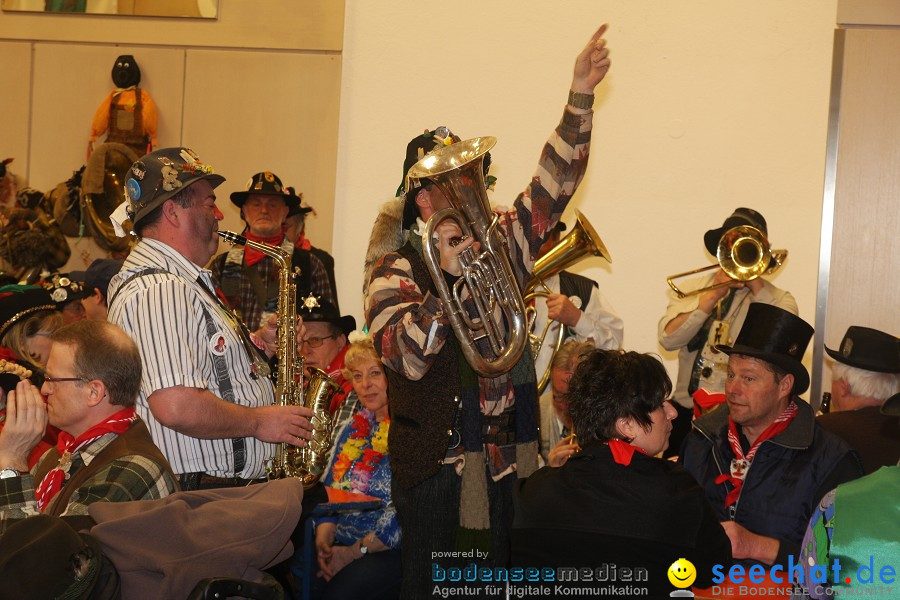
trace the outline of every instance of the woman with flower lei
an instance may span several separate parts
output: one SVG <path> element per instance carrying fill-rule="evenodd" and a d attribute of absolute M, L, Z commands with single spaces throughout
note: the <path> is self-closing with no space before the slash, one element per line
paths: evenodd
<path fill-rule="evenodd" d="M 334 450 L 322 484 L 340 490 L 377 497 L 383 501 L 382 507 L 375 510 L 346 513 L 316 520 L 316 548 L 320 570 L 318 584 L 314 586 L 317 596 L 325 598 L 363 597 L 373 599 L 398 597 L 401 573 L 400 552 L 400 531 L 390 492 L 391 475 L 387 441 L 390 424 L 387 399 L 387 382 L 380 359 L 370 338 L 355 332 L 349 336 L 350 346 L 345 356 L 344 376 L 351 382 L 359 404 L 351 418 L 336 434 Z"/>

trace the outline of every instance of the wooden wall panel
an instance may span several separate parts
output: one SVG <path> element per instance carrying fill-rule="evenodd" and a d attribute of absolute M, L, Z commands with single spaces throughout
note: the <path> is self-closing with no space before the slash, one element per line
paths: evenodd
<path fill-rule="evenodd" d="M 183 140 L 228 180 L 217 191 L 220 207 L 226 216 L 223 227 L 240 230 L 242 226 L 238 209 L 227 199 L 231 192 L 246 189 L 246 183 L 255 172 L 270 170 L 303 193 L 304 201 L 318 213 L 307 217 L 307 234 L 316 246 L 330 250 L 332 243 L 338 114 L 340 103 L 341 61 L 338 56 L 323 54 L 300 54 L 235 51 L 187 50 L 185 85 L 185 122 Z"/>
<path fill-rule="evenodd" d="M 3 90 L 0 94 L 0 115 L 22 115 L 24 106 L 27 115 L 30 101 L 32 69 L 31 44 L 24 42 L 0 42 L 0 54 L 3 58 L 0 62 L 0 81 L 4 81 Z M 16 161 L 9 167 L 13 172 L 27 178 L 28 174 L 28 163 L 27 159 L 30 118 L 3 118 L 0 136 L 0 160 L 12 157 Z"/>

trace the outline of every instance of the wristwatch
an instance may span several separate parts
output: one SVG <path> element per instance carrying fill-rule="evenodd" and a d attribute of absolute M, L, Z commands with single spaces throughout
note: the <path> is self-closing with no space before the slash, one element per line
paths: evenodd
<path fill-rule="evenodd" d="M 3 479 L 22 476 L 18 470 L 11 468 L 5 468 L 0 471 L 0 479 Z"/>

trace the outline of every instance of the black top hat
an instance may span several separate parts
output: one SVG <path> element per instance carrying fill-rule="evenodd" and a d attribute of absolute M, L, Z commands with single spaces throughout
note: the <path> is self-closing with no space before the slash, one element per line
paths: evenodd
<path fill-rule="evenodd" d="M 744 322 L 733 346 L 716 345 L 716 349 L 729 355 L 739 354 L 761 359 L 783 369 L 794 376 L 794 383 L 792 393 L 798 395 L 806 391 L 809 385 L 809 375 L 801 361 L 814 331 L 813 327 L 797 316 L 777 306 L 761 303 L 751 303 Z"/>
<path fill-rule="evenodd" d="M 250 195 L 255 194 L 279 196 L 283 198 L 285 204 L 290 210 L 300 206 L 300 198 L 282 184 L 281 178 L 269 171 L 264 171 L 253 175 L 247 183 L 246 191 L 233 192 L 230 196 L 232 203 L 239 207 L 243 206 Z"/>
<path fill-rule="evenodd" d="M 199 158 L 192 150 L 182 147 L 176 147 L 157 150 L 142 157 L 132 165 L 127 174 L 125 185 L 128 216 L 135 225 L 154 210 L 179 191 L 202 179 L 206 179 L 214 189 L 226 179 L 216 174 L 211 166 L 202 163 Z"/>
<path fill-rule="evenodd" d="M 844 364 L 869 371 L 889 373 L 900 373 L 900 339 L 894 336 L 875 329 L 859 326 L 850 326 L 842 339 L 839 351 L 829 349 L 826 345 L 825 350 L 833 359 Z"/>
<path fill-rule="evenodd" d="M 356 329 L 356 322 L 354 317 L 350 315 L 341 316 L 337 308 L 331 303 L 327 301 L 314 300 L 311 297 L 298 301 L 298 313 L 302 318 L 304 322 L 328 322 L 340 328 L 345 336 Z"/>
<path fill-rule="evenodd" d="M 49 291 L 41 287 L 35 286 L 10 285 L 0 287 L 0 339 L 13 324 L 35 312 L 45 310 L 56 310 L 57 306 L 53 300 Z"/>
<path fill-rule="evenodd" d="M 766 221 L 760 213 L 752 209 L 746 208 L 737 208 L 724 222 L 722 227 L 707 231 L 704 235 L 704 243 L 709 253 L 716 257 L 719 242 L 723 234 L 728 230 L 741 225 L 749 225 L 759 230 L 768 238 Z"/>
<path fill-rule="evenodd" d="M 0 537 L 0 577 L 3 581 L 0 591 L 0 600 L 27 598 L 56 598 L 83 599 L 91 597 L 101 572 L 103 557 L 100 546 L 92 536 L 79 533 L 61 518 L 41 514 L 17 521 Z"/>

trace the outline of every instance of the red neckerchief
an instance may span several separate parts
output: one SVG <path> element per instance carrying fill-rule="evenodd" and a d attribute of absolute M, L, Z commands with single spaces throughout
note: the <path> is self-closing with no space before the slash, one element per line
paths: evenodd
<path fill-rule="evenodd" d="M 693 400 L 693 410 L 694 418 L 698 418 L 714 407 L 725 402 L 726 398 L 725 393 L 713 392 L 704 388 L 700 388 L 695 391 L 692 396 Z"/>
<path fill-rule="evenodd" d="M 253 234 L 248 230 L 245 234 L 246 239 L 258 243 L 263 243 L 274 246 L 279 246 L 284 238 L 284 234 L 280 233 L 273 236 L 267 237 L 258 236 Z M 250 266 L 261 261 L 266 255 L 259 251 L 249 247 L 245 247 L 245 265 Z"/>
<path fill-rule="evenodd" d="M 629 466 L 632 460 L 635 451 L 648 455 L 643 449 L 618 439 L 614 439 L 607 442 L 607 444 L 611 451 L 614 461 L 618 464 L 625 466 Z"/>
<path fill-rule="evenodd" d="M 121 434 L 128 430 L 131 425 L 137 418 L 134 407 L 129 407 L 114 414 L 104 421 L 93 426 L 76 438 L 61 430 L 57 442 L 57 449 L 60 455 L 60 459 L 58 465 L 49 471 L 37 487 L 36 494 L 39 510 L 43 512 L 57 493 L 61 490 L 63 482 L 68 478 L 68 471 L 71 465 L 71 455 L 107 433 Z"/>
<path fill-rule="evenodd" d="M 352 382 L 343 377 L 344 359 L 346 353 L 349 348 L 349 344 L 343 347 L 325 370 L 327 374 L 339 384 L 341 391 L 332 396 L 329 408 L 329 412 L 334 415 L 349 393 L 352 389 Z"/>
<path fill-rule="evenodd" d="M 715 480 L 716 485 L 729 481 L 734 487 L 727 495 L 725 501 L 725 508 L 729 507 L 737 501 L 748 470 L 759 447 L 763 441 L 770 439 L 782 432 L 788 427 L 798 412 L 799 408 L 792 400 L 784 410 L 767 429 L 762 432 L 745 456 L 742 449 L 736 425 L 729 416 L 729 424 L 728 441 L 735 458 L 731 461 L 730 474 L 721 474 Z"/>
<path fill-rule="evenodd" d="M 311 243 L 308 238 L 305 237 L 305 233 L 301 232 L 299 237 L 295 242 L 295 247 L 301 249 L 309 251 L 311 248 Z"/>

